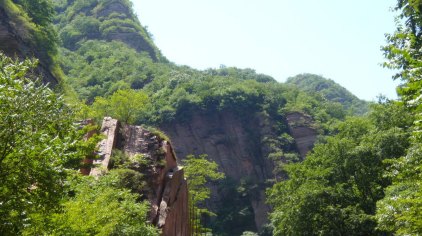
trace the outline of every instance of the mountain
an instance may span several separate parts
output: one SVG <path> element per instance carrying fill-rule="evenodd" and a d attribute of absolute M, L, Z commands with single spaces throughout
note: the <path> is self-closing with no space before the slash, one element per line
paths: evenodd
<path fill-rule="evenodd" d="M 155 61 L 165 60 L 162 56 L 158 49 L 154 44 L 150 35 L 146 28 L 142 27 L 132 9 L 132 4 L 129 0 L 107 1 L 92 0 L 86 1 L 68 1 L 55 1 L 56 5 L 56 11 L 59 13 L 55 21 L 62 44 L 66 48 L 74 50 L 80 47 L 82 42 L 89 40 L 119 41 L 124 43 L 138 52 L 146 52 Z"/>
<path fill-rule="evenodd" d="M 61 71 L 56 61 L 57 46 L 56 41 L 55 32 L 48 17 L 54 13 L 54 9 L 50 6 L 33 7 L 30 1 L 18 1 L 20 4 L 16 4 L 11 0 L 0 1 L 0 51 L 11 57 L 17 57 L 21 60 L 33 57 L 37 58 L 39 62 L 34 74 L 42 78 L 44 83 L 48 83 L 53 87 L 57 85 L 61 82 Z"/>
<path fill-rule="evenodd" d="M 327 99 L 334 102 L 338 102 L 342 104 L 346 109 L 350 110 L 354 114 L 360 115 L 364 114 L 368 111 L 368 107 L 369 103 L 365 101 L 360 99 L 354 95 L 346 89 L 332 80 L 331 79 L 327 79 L 321 76 L 312 74 L 301 74 L 294 76 L 287 79 L 286 83 L 294 85 L 298 87 L 299 89 L 308 93 L 318 93 Z"/>
<path fill-rule="evenodd" d="M 381 100 L 375 105 L 361 100 L 333 81 L 316 75 L 304 74 L 290 78 L 287 83 L 279 83 L 269 76 L 256 73 L 253 69 L 221 68 L 201 71 L 169 62 L 155 46 L 149 32 L 139 23 L 128 0 L 54 0 L 54 7 L 51 0 L 2 0 L 0 4 L 0 138 L 0 235 L 203 235 L 294 235 L 418 235 L 421 231 L 420 203 L 421 135 L 419 60 L 419 36 L 420 4 L 399 0 L 395 9 L 406 23 L 397 28 L 395 33 L 387 36 L 388 45 L 383 48 L 387 60 L 385 67 L 400 69 L 394 77 L 404 81 L 398 89 L 399 101 Z"/>
<path fill-rule="evenodd" d="M 184 66 L 177 66 L 165 59 L 154 44 L 146 29 L 141 25 L 132 10 L 129 1 L 121 0 L 55 1 L 58 14 L 55 21 L 62 44 L 60 48 L 60 62 L 69 84 L 76 92 L 78 98 L 89 104 L 93 103 L 97 97 L 107 97 L 120 89 L 135 89 L 145 91 L 151 103 L 135 123 L 152 125 L 158 127 L 168 135 L 172 141 L 174 150 L 180 161 L 190 154 L 198 155 L 205 154 L 219 165 L 219 170 L 225 173 L 226 179 L 222 182 L 211 182 L 208 186 L 212 188 L 211 199 L 207 201 L 206 206 L 216 213 L 216 217 L 204 217 L 206 227 L 210 227 L 217 235 L 239 235 L 246 231 L 264 232 L 268 222 L 267 215 L 270 209 L 266 204 L 265 190 L 277 179 L 286 177 L 281 169 L 284 164 L 301 160 L 312 147 L 317 135 L 328 133 L 329 124 L 345 117 L 346 111 L 337 105 L 337 100 L 333 102 L 317 94 L 310 93 L 297 86 L 278 83 L 270 76 L 258 74 L 253 69 L 225 68 L 200 71 Z"/>
<path fill-rule="evenodd" d="M 174 152 L 182 162 L 189 154 L 199 155 L 206 154 L 209 160 L 215 161 L 226 176 L 226 180 L 207 183 L 211 190 L 211 198 L 202 205 L 217 214 L 216 216 L 202 216 L 203 224 L 218 235 L 239 235 L 246 231 L 261 232 L 262 236 L 269 234 L 268 213 L 271 209 L 266 203 L 266 189 L 287 176 L 282 166 L 304 160 L 316 141 L 318 135 L 330 134 L 332 125 L 345 117 L 349 109 L 357 109 L 359 102 L 347 91 L 319 78 L 333 88 L 335 96 L 317 92 L 317 88 L 304 89 L 292 80 L 285 84 L 279 83 L 269 76 L 257 73 L 252 69 L 224 68 L 201 71 L 185 66 L 177 66 L 166 59 L 153 42 L 149 33 L 140 23 L 133 11 L 130 2 L 126 0 L 54 0 L 56 14 L 53 22 L 57 31 L 57 49 L 52 61 L 63 70 L 63 85 L 74 97 L 71 101 L 80 100 L 75 106 L 93 110 L 98 103 L 119 91 L 132 89 L 145 93 L 148 97 L 146 108 L 135 120 L 135 124 L 144 124 L 160 127 L 172 140 Z M 10 37 L 15 37 L 15 31 L 8 30 L 3 38 L 13 47 L 10 52 L 24 50 L 26 44 L 13 43 Z M 29 47 L 38 58 L 44 58 L 36 53 L 41 45 L 34 44 Z M 9 19 L 4 18 L 2 25 L 14 26 Z M 28 37 L 28 43 L 37 42 Z M 87 114 L 82 114 L 80 118 L 88 118 Z M 110 111 L 103 109 L 104 116 Z M 46 56 L 46 66 L 50 62 Z M 8 9 L 5 4 L 2 9 Z"/>

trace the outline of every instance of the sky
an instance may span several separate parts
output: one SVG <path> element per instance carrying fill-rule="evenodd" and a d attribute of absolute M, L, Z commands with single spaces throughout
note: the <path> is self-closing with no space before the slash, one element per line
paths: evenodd
<path fill-rule="evenodd" d="M 148 31 L 152 33 L 156 45 L 169 60 L 179 65 L 185 65 L 198 69 L 219 68 L 221 64 L 228 67 L 249 68 L 270 76 L 282 83 L 289 77 L 303 73 L 313 73 L 334 80 L 360 98 L 371 101 L 381 94 L 393 99 L 397 98 L 395 88 L 399 83 L 390 79 L 394 72 L 379 65 L 385 61 L 380 47 L 386 44 L 384 33 L 393 33 L 395 29 L 394 14 L 391 10 L 397 0 L 228 0 L 133 0 L 134 8 L 142 25 L 148 27 Z"/>

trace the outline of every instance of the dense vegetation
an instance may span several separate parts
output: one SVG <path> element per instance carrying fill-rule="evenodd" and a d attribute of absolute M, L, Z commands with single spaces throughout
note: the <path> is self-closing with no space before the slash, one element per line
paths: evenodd
<path fill-rule="evenodd" d="M 330 235 L 334 234 L 369 235 L 383 235 L 382 231 L 377 230 L 374 217 L 376 210 L 376 202 L 384 197 L 384 189 L 391 183 L 391 179 L 384 175 L 389 165 L 387 161 L 396 159 L 405 154 L 409 144 L 409 128 L 412 122 L 412 118 L 403 107 L 392 102 L 387 102 L 373 106 L 369 115 L 365 117 L 355 117 L 347 119 L 336 126 L 337 134 L 333 137 L 329 137 L 326 141 L 315 146 L 312 153 L 308 155 L 306 160 L 300 163 L 287 165 L 284 167 L 289 176 L 289 180 L 276 183 L 269 193 L 269 200 L 275 208 L 271 216 L 275 231 L 275 235 L 304 235 L 311 234 Z M 310 222 L 305 225 L 301 222 Z"/>
<path fill-rule="evenodd" d="M 387 61 L 383 66 L 399 70 L 394 79 L 400 78 L 403 82 L 398 89 L 400 98 L 398 102 L 387 101 L 371 107 L 369 115 L 361 118 L 350 118 L 338 125 L 336 135 L 317 145 L 305 161 L 301 163 L 285 165 L 284 169 L 288 172 L 289 179 L 278 183 L 269 191 L 270 201 L 275 208 L 271 216 L 275 235 L 305 235 L 312 234 L 325 235 L 340 234 L 363 235 L 418 235 L 422 233 L 421 202 L 421 134 L 421 69 L 419 48 L 422 42 L 421 30 L 422 26 L 421 17 L 422 1 L 398 0 L 395 10 L 399 12 L 397 32 L 387 35 L 388 45 L 383 48 Z"/>
<path fill-rule="evenodd" d="M 52 67 L 58 62 L 65 75 L 66 100 L 44 85 L 30 72 L 36 63 L 29 60 L 20 62 L 0 54 L 0 218 L 0 235 L 30 234 L 80 235 L 154 235 L 158 233 L 145 219 L 150 206 L 140 197 L 146 182 L 144 176 L 132 168 L 133 163 L 122 153 L 115 153 L 114 169 L 99 179 L 77 175 L 83 157 L 91 154 L 98 140 L 96 136 L 86 141 L 81 137 L 87 130 L 80 130 L 74 120 L 89 117 L 100 119 L 108 114 L 126 123 L 145 124 L 158 126 L 175 122 L 190 122 L 193 115 L 229 112 L 237 114 L 246 125 L 251 116 L 258 114 L 271 124 L 271 130 L 257 140 L 257 144 L 265 147 L 265 157 L 274 162 L 274 177 L 263 186 L 259 186 L 256 180 L 244 178 L 238 180 L 227 178 L 218 185 L 218 191 L 228 197 L 215 212 L 218 217 L 204 208 L 211 192 L 205 182 L 223 178 L 216 164 L 205 156 L 189 156 L 183 160 L 196 210 L 205 220 L 213 219 L 209 230 L 219 235 L 255 235 L 254 216 L 251 199 L 256 199 L 258 190 L 267 187 L 268 201 L 274 208 L 270 216 L 271 223 L 260 234 L 289 235 L 422 235 L 422 195 L 421 182 L 422 104 L 421 87 L 422 1 L 399 0 L 395 8 L 399 15 L 397 31 L 387 36 L 388 45 L 383 48 L 387 61 L 384 66 L 398 71 L 394 78 L 402 80 L 398 101 L 391 101 L 381 98 L 377 104 L 369 104 L 357 98 L 338 84 L 319 76 L 304 74 L 289 78 L 286 84 L 279 83 L 269 76 L 258 74 L 253 69 L 223 68 L 200 71 L 168 62 L 153 43 L 151 34 L 138 22 L 129 0 L 54 0 L 54 6 L 49 0 L 6 0 L 0 2 L 0 6 L 17 25 L 23 26 L 24 40 L 39 51 L 38 57 Z M 312 127 L 321 135 L 312 152 L 303 161 L 296 152 L 293 138 L 289 134 L 284 121 L 286 114 L 297 111 L 312 117 Z M 249 131 L 254 134 L 262 131 Z"/>
<path fill-rule="evenodd" d="M 30 69 L 34 67 L 34 63 L 30 61 L 20 62 L 14 61 L 0 53 L 0 63 L 1 67 L 0 76 L 0 105 L 1 109 L 0 116 L 0 147 L 1 151 L 0 162 L 0 179 L 2 183 L 0 190 L 1 214 L 0 233 L 7 234 L 18 233 L 38 215 L 50 214 L 57 210 L 63 193 L 61 184 L 66 178 L 66 168 L 71 168 L 80 153 L 74 150 L 78 136 L 71 118 L 71 111 L 65 106 L 64 101 L 45 86 L 37 86 L 36 82 L 30 80 L 26 75 Z M 58 131 L 57 127 L 61 127 Z"/>
<path fill-rule="evenodd" d="M 385 55 L 388 60 L 385 64 L 386 67 L 397 69 L 398 73 L 393 77 L 396 79 L 400 78 L 403 83 L 398 88 L 398 92 L 401 100 L 414 117 L 414 122 L 412 128 L 411 146 L 407 151 L 406 155 L 394 161 L 389 174 L 393 181 L 392 185 L 386 189 L 386 196 L 378 204 L 377 218 L 381 229 L 401 235 L 418 234 L 422 234 L 422 205 L 421 198 L 422 194 L 421 163 L 422 158 L 421 154 L 422 142 L 421 130 L 422 126 L 421 117 L 421 111 L 422 107 L 421 92 L 422 85 L 421 80 L 421 56 L 418 52 L 422 41 L 421 31 L 422 27 L 421 16 L 422 2 L 419 0 L 414 1 L 402 0 L 398 0 L 395 10 L 399 13 L 399 24 L 395 33 L 387 35 L 387 40 L 389 44 L 383 48 Z"/>
<path fill-rule="evenodd" d="M 164 60 L 157 50 L 155 55 L 147 48 L 137 47 L 120 32 L 115 38 L 102 31 L 107 26 L 105 23 L 122 19 L 137 25 L 131 27 L 150 43 L 150 37 L 144 29 L 139 31 L 140 25 L 131 13 L 132 11 L 124 1 L 55 1 L 58 14 L 55 22 L 59 30 L 59 35 L 62 43 L 60 49 L 60 61 L 70 87 L 74 89 L 78 101 L 76 107 L 84 107 L 81 117 L 97 117 L 101 119 L 102 114 L 117 117 L 111 105 L 115 96 L 124 92 L 129 101 L 138 100 L 132 95 L 140 93 L 145 94 L 149 101 L 142 110 L 130 123 L 159 126 L 173 122 L 189 122 L 195 114 L 210 114 L 228 112 L 236 113 L 245 122 L 253 115 L 257 114 L 274 123 L 272 134 L 256 141 L 267 148 L 263 158 L 270 158 L 277 166 L 281 166 L 287 162 L 298 161 L 292 138 L 287 134 L 287 128 L 282 121 L 286 113 L 293 111 L 303 112 L 312 115 L 316 121 L 315 126 L 320 132 L 326 134 L 330 133 L 330 126 L 338 120 L 344 118 L 347 113 L 339 102 L 326 100 L 321 94 L 308 94 L 295 86 L 280 84 L 268 75 L 257 74 L 253 69 L 223 68 L 200 71 L 184 66 L 177 66 Z M 232 180 L 228 178 L 221 186 L 219 191 L 223 194 L 235 196 L 231 202 L 217 207 L 214 212 L 218 214 L 207 227 L 212 227 L 214 232 L 220 235 L 241 234 L 245 229 L 256 230 L 253 211 L 250 202 L 257 197 L 253 192 L 254 180 Z M 114 11 L 116 2 L 121 2 L 124 6 L 123 15 Z M 276 176 L 285 176 L 280 171 Z M 249 133 L 260 133 L 252 129 Z M 267 186 L 258 186 L 261 190 Z"/>
<path fill-rule="evenodd" d="M 286 82 L 288 84 L 292 84 L 296 85 L 300 89 L 308 93 L 320 93 L 324 97 L 329 100 L 334 102 L 338 102 L 343 105 L 345 109 L 349 109 L 350 115 L 360 115 L 365 114 L 368 110 L 368 102 L 359 99 L 342 86 L 334 82 L 333 80 L 324 78 L 324 77 L 312 74 L 302 74 L 292 77 L 288 78 Z"/>
<path fill-rule="evenodd" d="M 98 182 L 90 177 L 77 177 L 77 170 L 80 166 L 81 159 L 93 151 L 98 139 L 94 138 L 86 143 L 82 138 L 86 130 L 79 131 L 72 112 L 65 104 L 62 98 L 45 86 L 27 77 L 27 72 L 35 66 L 35 62 L 27 61 L 20 63 L 0 54 L 0 62 L 2 69 L 0 73 L 0 80 L 2 85 L 0 89 L 1 122 L 0 143 L 1 154 L 0 159 L 0 179 L 2 183 L 0 190 L 1 214 L 0 225 L 0 234 L 5 235 L 28 234 L 99 234 L 154 235 L 155 231 L 152 227 L 147 225 L 145 217 L 148 210 L 147 203 L 139 201 L 139 195 L 130 193 L 129 189 L 118 183 L 122 176 L 112 172 Z M 99 228 L 100 223 L 105 227 Z"/>

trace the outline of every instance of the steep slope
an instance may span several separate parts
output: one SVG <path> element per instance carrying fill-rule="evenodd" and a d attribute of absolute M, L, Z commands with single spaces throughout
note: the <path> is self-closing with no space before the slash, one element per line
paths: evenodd
<path fill-rule="evenodd" d="M 62 68 L 67 78 L 67 82 L 78 94 L 79 98 L 90 103 L 98 96 L 111 95 L 115 90 L 127 88 L 140 89 L 156 77 L 167 71 L 167 66 L 161 66 L 161 62 L 165 64 L 166 60 L 154 44 L 148 32 L 139 22 L 132 10 L 131 2 L 126 0 L 83 0 L 67 1 L 54 0 L 55 8 L 58 14 L 55 19 L 56 26 L 61 43 L 59 60 Z"/>
<path fill-rule="evenodd" d="M 178 165 L 171 145 L 169 141 L 163 139 L 157 135 L 141 126 L 137 126 L 122 124 L 117 120 L 110 117 L 104 117 L 100 131 L 104 138 L 99 143 L 99 154 L 100 158 L 93 160 L 88 158 L 84 162 L 96 164 L 91 168 L 85 168 L 81 169 L 81 173 L 99 178 L 106 172 L 114 167 L 124 164 L 128 169 L 133 170 L 143 176 L 146 186 L 137 186 L 137 188 L 141 188 L 138 194 L 149 201 L 151 205 L 151 209 L 149 215 L 149 222 L 151 222 L 161 230 L 161 235 L 165 236 L 180 235 L 190 235 L 189 201 L 188 198 L 189 194 L 183 168 Z M 127 178 L 128 185 L 134 181 Z"/>
<path fill-rule="evenodd" d="M 246 187 L 255 189 L 255 194 L 246 193 L 235 203 L 239 203 L 238 209 L 246 209 L 243 215 L 236 212 L 234 206 L 231 205 L 233 212 L 229 213 L 236 218 L 230 222 L 233 223 L 230 231 L 225 228 L 227 223 L 222 220 L 219 221 L 220 225 L 226 233 L 241 233 L 245 230 L 251 230 L 255 231 L 263 225 L 266 221 L 266 213 L 269 209 L 265 204 L 263 196 L 267 185 L 265 181 L 272 178 L 274 165 L 271 160 L 263 157 L 268 156 L 268 149 L 262 145 L 258 145 L 267 136 L 274 135 L 268 128 L 265 134 L 265 126 L 263 117 L 258 114 L 251 114 L 255 118 L 249 119 L 242 119 L 231 111 L 224 111 L 208 114 L 194 114 L 192 118 L 189 122 L 173 122 L 160 127 L 174 140 L 175 152 L 179 156 L 207 154 L 209 158 L 217 162 L 221 171 L 226 174 L 227 181 L 234 181 L 236 187 L 240 181 L 249 181 L 251 186 Z M 223 192 L 233 191 L 237 194 L 233 186 L 214 185 L 211 204 L 212 210 L 218 214 L 217 220 L 227 217 L 223 212 L 227 196 Z"/>
<path fill-rule="evenodd" d="M 327 99 L 334 102 L 338 102 L 342 104 L 345 108 L 351 110 L 352 114 L 356 114 L 361 115 L 368 112 L 368 107 L 369 103 L 365 101 L 358 98 L 346 89 L 332 80 L 331 79 L 327 79 L 321 76 L 312 74 L 301 74 L 294 76 L 287 79 L 286 83 L 296 85 L 300 89 L 308 93 L 319 93 Z"/>
<path fill-rule="evenodd" d="M 36 22 L 30 17 L 31 11 L 21 5 L 15 3 L 10 0 L 0 1 L 0 51 L 11 57 L 17 57 L 21 60 L 28 58 L 35 58 L 39 60 L 38 66 L 34 72 L 38 76 L 43 78 L 43 83 L 48 83 L 53 87 L 59 83 L 60 73 L 57 68 L 54 59 L 56 55 L 56 44 L 54 36 L 54 31 L 50 30 L 52 26 L 47 14 L 45 22 Z M 38 1 L 34 1 L 35 5 Z"/>
<path fill-rule="evenodd" d="M 265 205 L 265 190 L 277 179 L 285 178 L 285 172 L 281 169 L 285 163 L 301 161 L 312 147 L 317 135 L 327 133 L 327 128 L 333 122 L 344 117 L 345 113 L 342 107 L 337 103 L 329 101 L 318 95 L 305 93 L 295 86 L 277 83 L 271 76 L 257 74 L 253 69 L 223 68 L 200 71 L 159 60 L 152 55 L 150 50 L 139 49 L 133 46 L 133 42 L 124 40 L 124 37 L 110 38 L 106 32 L 97 33 L 106 27 L 108 20 L 98 15 L 99 9 L 107 8 L 107 16 L 113 21 L 120 15 L 125 16 L 125 21 L 136 22 L 128 16 L 127 1 L 109 0 L 77 1 L 56 1 L 59 14 L 57 18 L 57 26 L 61 28 L 60 34 L 63 44 L 61 50 L 61 64 L 70 84 L 78 94 L 79 98 L 92 103 L 97 96 L 107 97 L 120 89 L 139 89 L 148 94 L 150 103 L 136 123 L 154 125 L 164 130 L 171 139 L 177 156 L 182 159 L 189 154 L 207 154 L 209 159 L 216 161 L 227 177 L 225 181 L 208 184 L 212 189 L 212 199 L 205 204 L 218 215 L 214 217 L 204 217 L 204 223 L 218 235 L 239 235 L 246 230 L 255 231 L 264 231 L 269 207 Z M 144 35 L 143 42 L 149 42 Z M 77 17 L 82 17 L 79 23 Z"/>
<path fill-rule="evenodd" d="M 133 11 L 131 2 L 127 0 L 89 0 L 63 1 L 55 0 L 56 5 L 56 9 L 59 14 L 56 20 L 56 24 L 59 30 L 59 35 L 64 47 L 71 50 L 76 50 L 85 41 L 90 40 L 119 41 L 124 43 L 138 52 L 146 52 L 154 61 L 163 60 L 162 56 L 158 49 L 154 44 L 147 30 L 142 27 Z"/>

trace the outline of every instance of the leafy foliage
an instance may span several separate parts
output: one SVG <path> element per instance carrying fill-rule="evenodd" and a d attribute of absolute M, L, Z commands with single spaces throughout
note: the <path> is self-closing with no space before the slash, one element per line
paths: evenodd
<path fill-rule="evenodd" d="M 0 179 L 1 183 L 0 190 L 0 234 L 17 234 L 23 230 L 25 226 L 30 225 L 33 219 L 40 215 L 48 214 L 58 209 L 59 202 L 63 194 L 63 182 L 66 178 L 68 168 L 72 168 L 79 161 L 79 157 L 85 154 L 78 149 L 78 140 L 82 137 L 77 132 L 72 119 L 72 113 L 61 98 L 48 88 L 27 77 L 27 73 L 36 66 L 36 63 L 28 60 L 22 62 L 14 61 L 0 53 Z"/>
<path fill-rule="evenodd" d="M 280 169 L 284 164 L 297 162 L 299 158 L 295 151 L 294 140 L 286 133 L 285 116 L 289 112 L 298 111 L 312 116 L 315 122 L 314 126 L 322 135 L 338 132 L 335 128 L 338 121 L 345 119 L 346 115 L 354 112 L 344 110 L 354 106 L 341 104 L 343 100 L 353 99 L 351 94 L 333 89 L 334 99 L 328 99 L 324 93 L 310 93 L 292 84 L 280 84 L 269 76 L 258 74 L 252 69 L 227 68 L 223 66 L 219 69 L 211 69 L 200 71 L 184 66 L 177 66 L 166 61 L 156 50 L 146 29 L 138 23 L 126 1 L 91 0 L 87 1 L 75 0 L 56 0 L 56 10 L 62 13 L 55 18 L 62 44 L 60 60 L 70 85 L 76 92 L 81 100 L 87 103 L 84 107 L 100 116 L 113 113 L 110 111 L 111 97 L 118 91 L 139 90 L 146 94 L 150 102 L 140 116 L 130 119 L 130 123 L 145 123 L 149 125 L 167 125 L 173 122 L 189 122 L 195 114 L 208 114 L 230 112 L 241 118 L 241 123 L 258 115 L 264 118 L 271 130 L 257 139 L 258 145 L 264 145 L 264 153 L 260 156 L 271 158 Z M 236 181 L 232 188 L 233 198 L 231 204 L 246 203 L 241 206 L 229 206 L 217 213 L 223 212 L 226 222 L 222 231 L 236 225 L 232 232 L 239 235 L 245 230 L 256 230 L 252 224 L 254 220 L 249 198 L 253 197 L 256 183 Z M 203 184 L 197 184 L 198 189 L 194 189 L 196 201 L 202 206 L 209 193 Z M 191 163 L 200 166 L 191 173 L 204 174 L 200 168 L 208 168 L 199 163 Z M 121 10 L 115 11 L 112 6 L 117 3 L 122 4 Z M 276 178 L 283 178 L 286 172 L 280 171 Z M 194 182 L 201 183 L 205 180 L 194 177 Z M 133 36 L 133 40 L 125 38 L 125 34 Z M 260 133 L 260 129 L 251 133 Z"/>
<path fill-rule="evenodd" d="M 65 73 L 68 77 L 69 84 L 75 89 L 80 99 L 85 100 L 91 104 L 96 96 L 109 96 L 119 89 L 141 89 L 150 81 L 155 77 L 165 72 L 159 66 L 155 65 L 149 57 L 144 54 L 139 53 L 120 42 L 88 41 L 83 43 L 77 51 L 73 52 L 66 49 L 62 49 L 61 64 Z"/>
<path fill-rule="evenodd" d="M 290 179 L 275 184 L 273 188 L 268 192 L 270 201 L 276 209 L 270 216 L 275 229 L 273 234 L 278 235 L 336 234 L 370 235 L 383 234 L 376 229 L 377 224 L 374 218 L 376 210 L 376 202 L 384 197 L 384 190 L 390 182 L 388 177 L 383 176 L 386 166 L 383 164 L 384 160 L 398 158 L 405 153 L 409 144 L 408 140 L 409 134 L 407 125 L 412 121 L 412 117 L 397 105 L 393 103 L 376 105 L 373 109 L 378 113 L 373 112 L 369 117 L 355 118 L 350 118 L 336 127 L 338 134 L 334 137 L 327 138 L 325 143 L 318 144 L 303 163 L 290 164 L 285 167 Z M 395 118 L 391 118 L 388 110 L 401 109 L 401 113 L 397 112 Z M 304 225 L 300 222 L 309 222 Z"/>
<path fill-rule="evenodd" d="M 209 199 L 211 194 L 210 188 L 207 186 L 210 181 L 214 181 L 219 180 L 225 178 L 224 173 L 218 172 L 218 165 L 213 161 L 207 160 L 207 155 L 201 155 L 197 157 L 193 155 L 189 155 L 182 161 L 184 165 L 184 170 L 185 176 L 188 182 L 188 186 L 189 190 L 190 198 L 189 198 L 191 206 L 191 214 L 194 214 L 193 219 L 193 227 L 195 231 L 200 232 L 209 231 L 209 229 L 205 229 L 202 225 L 200 225 L 199 219 L 205 215 L 215 215 L 207 209 L 203 207 L 205 200 Z"/>
<path fill-rule="evenodd" d="M 118 90 L 108 98 L 97 97 L 92 105 L 92 117 L 96 118 L 101 119 L 106 116 L 110 116 L 115 118 L 125 123 L 132 123 L 136 121 L 139 117 L 146 106 L 147 100 L 147 95 L 141 91 L 137 91 L 130 89 L 125 90 Z"/>
<path fill-rule="evenodd" d="M 58 235 L 158 235 L 157 229 L 147 222 L 146 216 L 149 209 L 149 205 L 146 201 L 140 202 L 139 199 L 140 195 L 137 192 L 133 193 L 128 188 L 128 183 L 134 187 L 137 182 L 127 178 L 127 173 L 132 173 L 135 171 L 120 169 L 110 171 L 107 175 L 101 177 L 97 180 L 92 177 L 86 176 L 74 175 L 70 176 L 66 182 L 65 188 L 68 192 L 61 205 L 61 210 L 53 214 L 45 215 L 35 221 L 25 229 L 24 234 L 29 235 L 39 234 Z"/>
<path fill-rule="evenodd" d="M 16 32 L 20 32 L 20 36 L 24 41 L 26 43 L 32 47 L 37 55 L 38 59 L 47 64 L 50 69 L 54 68 L 55 64 L 55 59 L 57 52 L 57 35 L 52 24 L 52 19 L 55 13 L 52 4 L 49 0 L 6 0 L 1 2 L 0 1 L 0 6 L 5 10 L 12 23 L 12 27 L 15 27 Z"/>
<path fill-rule="evenodd" d="M 114 40 L 123 42 L 138 52 L 146 52 L 150 58 L 156 61 L 167 61 L 161 55 L 158 49 L 153 43 L 150 35 L 145 28 L 141 25 L 133 12 L 131 2 L 127 0 L 79 0 L 71 1 L 55 0 L 56 11 L 63 12 L 56 17 L 55 21 L 58 26 L 59 31 L 59 35 L 64 47 L 71 50 L 77 50 L 85 40 L 101 40 L 110 41 Z M 117 12 L 114 10 L 116 7 L 119 11 Z"/>
<path fill-rule="evenodd" d="M 198 158 L 192 155 L 188 155 L 183 161 L 185 173 L 186 179 L 187 177 L 190 192 L 194 205 L 197 205 L 203 202 L 210 197 L 210 189 L 206 185 L 207 182 L 222 179 L 225 177 L 223 173 L 218 172 L 218 165 L 214 162 L 206 159 L 207 155 L 200 155 Z"/>
<path fill-rule="evenodd" d="M 393 79 L 400 79 L 404 82 L 397 89 L 400 97 L 407 109 L 411 111 L 414 116 L 413 132 L 411 142 L 411 148 L 408 149 L 407 155 L 399 159 L 392 161 L 392 166 L 388 174 L 393 180 L 392 185 L 387 188 L 386 195 L 377 205 L 378 209 L 376 217 L 379 223 L 379 228 L 386 231 L 399 235 L 417 235 L 422 233 L 422 219 L 420 213 L 422 209 L 421 198 L 422 194 L 421 167 L 421 149 L 422 137 L 421 133 L 422 127 L 422 101 L 421 91 L 422 85 L 421 81 L 422 71 L 420 48 L 422 44 L 422 27 L 421 16 L 422 2 L 418 0 L 413 1 L 403 0 L 398 0 L 395 10 L 399 12 L 397 23 L 397 29 L 395 33 L 387 35 L 388 44 L 383 48 L 385 56 L 387 60 L 384 64 L 385 67 L 398 70 Z"/>
<path fill-rule="evenodd" d="M 368 111 L 368 107 L 369 103 L 365 101 L 359 99 L 343 87 L 336 83 L 331 79 L 327 79 L 321 76 L 310 74 L 301 74 L 287 79 L 286 83 L 296 85 L 300 89 L 308 93 L 318 93 L 328 100 L 334 102 L 340 103 L 345 109 L 349 110 L 349 114 L 356 114 L 360 115 L 364 114 Z"/>
<path fill-rule="evenodd" d="M 52 233 L 59 235 L 158 235 L 157 230 L 151 225 L 146 223 L 146 216 L 149 209 L 147 202 L 138 202 L 139 195 L 131 193 L 129 189 L 124 188 L 124 183 L 121 178 L 119 172 L 111 171 L 108 175 L 101 177 L 98 181 L 90 177 L 79 177 L 71 181 L 71 188 L 75 195 L 63 204 L 64 208 L 62 213 L 54 215 L 52 220 L 53 228 Z"/>
<path fill-rule="evenodd" d="M 385 198 L 377 203 L 377 212 L 376 217 L 379 223 L 379 228 L 388 232 L 393 232 L 398 235 L 419 235 L 422 231 L 422 218 L 420 213 L 422 210 L 422 190 L 420 185 L 421 147 L 415 146 L 408 151 L 407 156 L 394 161 L 389 174 L 393 180 L 393 184 L 387 188 Z"/>

